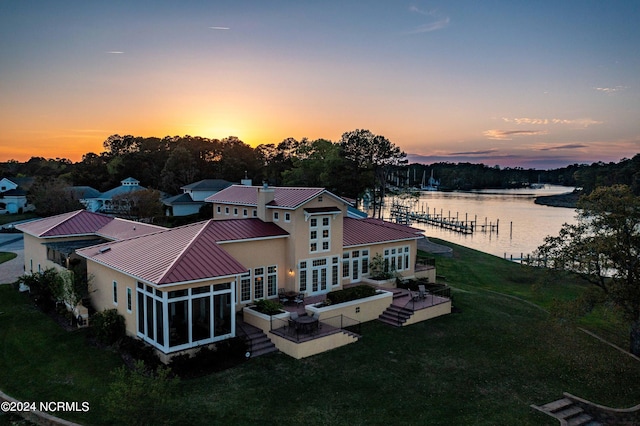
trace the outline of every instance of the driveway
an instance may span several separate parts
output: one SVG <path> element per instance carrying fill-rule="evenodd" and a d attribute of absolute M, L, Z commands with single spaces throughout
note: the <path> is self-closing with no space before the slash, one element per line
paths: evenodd
<path fill-rule="evenodd" d="M 24 274 L 24 242 L 22 233 L 0 233 L 0 252 L 13 252 L 17 254 L 17 257 L 7 262 L 0 264 L 0 284 L 9 284 L 15 282 L 20 276 Z"/>

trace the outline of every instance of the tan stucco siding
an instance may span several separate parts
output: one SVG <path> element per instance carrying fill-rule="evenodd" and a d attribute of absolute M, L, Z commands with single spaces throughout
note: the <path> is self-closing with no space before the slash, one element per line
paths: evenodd
<path fill-rule="evenodd" d="M 89 279 L 90 298 L 94 308 L 98 311 L 102 311 L 108 309 L 116 309 L 125 318 L 127 334 L 134 336 L 136 335 L 136 319 L 135 315 L 136 307 L 136 287 L 137 281 L 131 277 L 115 270 L 87 259 L 87 271 Z M 131 288 L 131 310 L 128 311 L 127 288 Z M 114 282 L 117 282 L 117 304 L 114 303 L 113 294 Z"/>
<path fill-rule="evenodd" d="M 49 238 L 45 239 L 36 237 L 28 234 L 24 234 L 24 252 L 25 272 L 28 273 L 43 271 L 49 268 L 53 268 L 59 270 L 64 270 L 65 268 L 47 259 L 47 247 L 43 244 L 56 242 L 57 243 L 89 239 L 91 237 L 73 237 Z"/>

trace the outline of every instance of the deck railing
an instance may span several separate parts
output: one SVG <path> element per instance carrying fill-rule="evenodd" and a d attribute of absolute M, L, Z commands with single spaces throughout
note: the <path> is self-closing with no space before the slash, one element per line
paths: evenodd
<path fill-rule="evenodd" d="M 335 329 L 335 331 L 344 330 L 360 334 L 360 322 L 344 315 L 337 315 L 333 317 L 325 318 L 307 327 L 302 326 L 298 327 L 290 323 L 289 317 L 284 319 L 280 318 L 271 317 L 271 331 L 278 335 L 292 341 L 299 342 L 305 340 L 310 340 L 330 334 L 327 330 Z"/>
<path fill-rule="evenodd" d="M 410 290 L 410 298 L 403 308 L 413 312 L 420 309 L 424 309 L 445 302 L 438 299 L 442 299 L 451 300 L 451 287 L 447 287 L 435 289 L 427 289 L 425 293 L 425 297 L 421 298 L 420 299 L 419 292 Z M 401 311 L 398 314 L 398 323 L 401 323 Z"/>

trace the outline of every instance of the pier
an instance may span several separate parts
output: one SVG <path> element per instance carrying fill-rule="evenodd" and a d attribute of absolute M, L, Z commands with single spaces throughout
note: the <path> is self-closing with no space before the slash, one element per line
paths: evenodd
<path fill-rule="evenodd" d="M 472 234 L 475 232 L 480 232 L 499 233 L 499 218 L 495 223 L 491 222 L 485 217 L 484 223 L 478 223 L 476 214 L 473 220 L 469 220 L 469 216 L 466 212 L 462 221 L 458 212 L 452 217 L 450 210 L 445 218 L 442 208 L 438 214 L 434 208 L 432 214 L 427 208 L 427 212 L 411 211 L 411 207 L 394 202 L 391 207 L 390 213 L 391 217 L 395 222 L 410 225 L 413 223 L 421 223 L 446 229 L 465 234 Z"/>

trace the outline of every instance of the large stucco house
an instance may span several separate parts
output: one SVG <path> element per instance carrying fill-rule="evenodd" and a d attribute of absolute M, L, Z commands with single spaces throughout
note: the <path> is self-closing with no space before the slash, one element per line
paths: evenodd
<path fill-rule="evenodd" d="M 41 268 L 56 263 L 54 252 L 85 259 L 87 272 L 92 278 L 92 302 L 98 310 L 115 308 L 125 317 L 127 333 L 138 337 L 154 347 L 165 360 L 174 354 L 236 336 L 236 314 L 260 299 L 277 299 L 281 292 L 304 293 L 307 297 L 320 296 L 368 278 L 372 259 L 377 253 L 384 258 L 386 265 L 402 278 L 415 276 L 416 246 L 422 232 L 410 227 L 374 219 L 356 219 L 347 216 L 351 203 L 321 188 L 303 188 L 233 185 L 207 198 L 213 209 L 213 219 L 171 229 L 139 224 L 83 211 L 42 220 L 19 226 L 25 233 L 25 259 L 27 271 L 34 270 L 33 261 Z M 65 221 L 87 216 L 86 220 L 97 223 L 85 229 L 65 225 Z M 282 340 L 280 349 L 297 357 L 307 356 L 289 348 L 290 343 Z M 325 343 L 305 353 L 317 353 L 343 343 Z M 435 269 L 430 272 L 435 280 Z"/>

